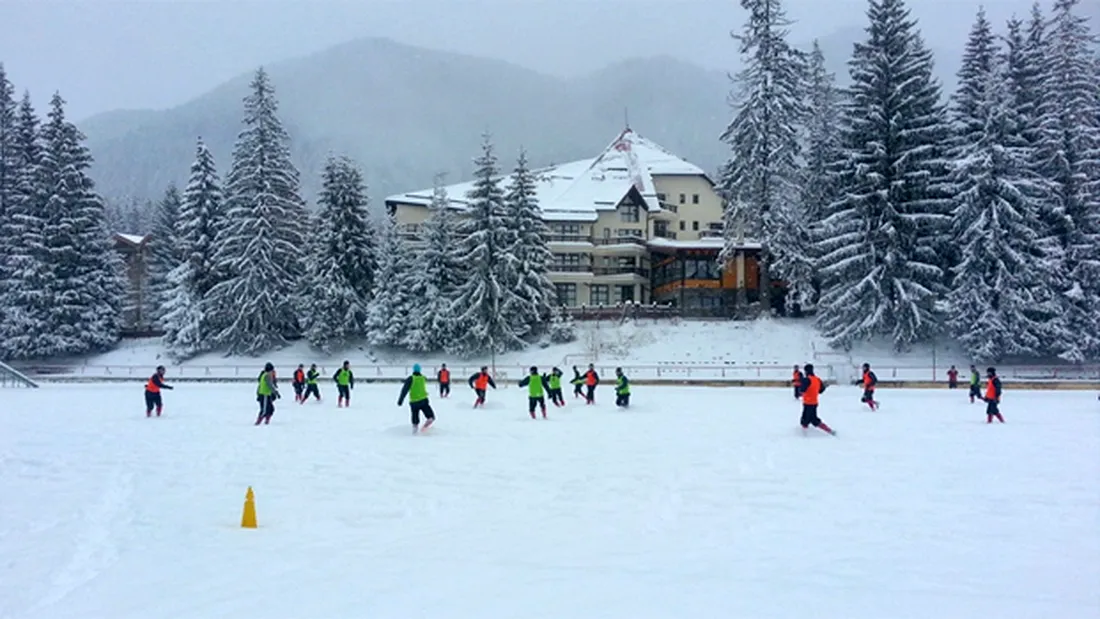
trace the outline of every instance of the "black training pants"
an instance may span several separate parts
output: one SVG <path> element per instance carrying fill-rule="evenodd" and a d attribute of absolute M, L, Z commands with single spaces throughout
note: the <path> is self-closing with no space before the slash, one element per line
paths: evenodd
<path fill-rule="evenodd" d="M 162 398 L 161 394 L 148 391 L 145 391 L 145 400 L 147 413 L 155 409 L 162 409 Z"/>
<path fill-rule="evenodd" d="M 420 401 L 409 403 L 411 414 L 411 421 L 414 426 L 419 425 L 421 412 L 423 413 L 425 418 L 430 420 L 436 418 L 430 404 L 429 400 L 425 399 Z"/>
<path fill-rule="evenodd" d="M 818 405 L 814 404 L 804 404 L 800 423 L 803 428 L 807 427 L 810 425 L 817 427 L 822 423 L 818 416 Z"/>
<path fill-rule="evenodd" d="M 628 407 L 629 405 L 630 394 L 617 394 L 616 401 L 616 406 L 623 407 Z"/>
<path fill-rule="evenodd" d="M 543 395 L 538 397 L 529 397 L 529 412 L 534 413 L 537 405 L 545 413 L 546 407 L 545 398 Z"/>
<path fill-rule="evenodd" d="M 302 398 L 303 401 L 308 399 L 312 394 L 316 399 L 320 400 L 321 398 L 319 391 L 318 385 L 314 383 L 315 384 L 307 384 L 305 392 Z"/>
<path fill-rule="evenodd" d="M 449 382 L 441 382 L 439 385 L 439 390 L 441 397 L 449 395 L 451 390 Z"/>

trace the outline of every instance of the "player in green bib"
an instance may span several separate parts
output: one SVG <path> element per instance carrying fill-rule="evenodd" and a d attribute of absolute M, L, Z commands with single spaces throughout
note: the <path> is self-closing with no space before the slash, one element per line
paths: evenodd
<path fill-rule="evenodd" d="M 419 364 L 414 364 L 411 374 L 404 383 L 397 404 L 401 407 L 407 395 L 409 402 L 413 433 L 428 429 L 435 422 L 435 415 L 429 403 L 427 380 L 423 375 Z M 420 427 L 420 416 L 422 412 L 425 418 L 424 425 Z"/>
<path fill-rule="evenodd" d="M 342 365 L 333 376 L 333 378 L 337 385 L 338 393 L 338 408 L 343 407 L 350 407 L 350 397 L 351 391 L 354 387 L 354 377 L 350 367 L 349 361 L 345 360 Z"/>
<path fill-rule="evenodd" d="M 560 368 L 554 367 L 551 371 L 547 378 L 548 394 L 552 403 L 558 407 L 564 406 L 565 402 L 562 392 L 562 383 L 563 373 Z"/>
<path fill-rule="evenodd" d="M 536 419 L 535 410 L 537 406 L 541 408 L 542 418 L 547 418 L 547 412 L 545 400 L 545 386 L 548 382 L 547 378 L 539 374 L 537 367 L 531 366 L 529 375 L 519 382 L 519 387 L 528 387 L 529 413 L 532 419 Z"/>
<path fill-rule="evenodd" d="M 306 388 L 300 403 L 304 404 L 312 395 L 318 402 L 322 400 L 319 390 L 318 380 L 321 376 L 316 364 L 312 364 L 306 374 L 305 382 Z"/>
<path fill-rule="evenodd" d="M 629 407 L 630 391 L 630 385 L 629 380 L 625 375 L 621 367 L 615 369 L 616 379 L 616 384 L 615 388 L 616 398 L 616 406 L 623 408 Z"/>
<path fill-rule="evenodd" d="M 274 401 L 280 397 L 277 386 L 274 367 L 272 363 L 268 362 L 258 377 L 257 394 L 257 401 L 259 404 L 259 413 L 256 421 L 254 425 L 269 424 L 271 418 L 275 412 Z"/>

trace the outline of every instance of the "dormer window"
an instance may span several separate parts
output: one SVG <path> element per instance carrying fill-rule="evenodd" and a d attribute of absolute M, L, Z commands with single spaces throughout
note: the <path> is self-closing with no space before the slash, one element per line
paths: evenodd
<path fill-rule="evenodd" d="M 622 223 L 638 223 L 640 220 L 640 209 L 638 205 L 629 202 L 620 205 L 618 209 Z"/>

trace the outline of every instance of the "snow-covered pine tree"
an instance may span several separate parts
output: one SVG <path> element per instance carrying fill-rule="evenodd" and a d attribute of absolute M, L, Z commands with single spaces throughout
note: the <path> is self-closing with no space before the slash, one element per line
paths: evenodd
<path fill-rule="evenodd" d="M 506 216 L 505 224 L 512 232 L 514 243 L 511 253 L 515 260 L 517 277 L 503 309 L 511 322 L 514 333 L 520 337 L 542 330 L 548 322 L 556 302 L 556 291 L 549 277 L 549 269 L 554 257 L 548 246 L 549 228 L 543 219 L 536 191 L 536 179 L 529 167 L 526 152 L 521 150 L 504 198 Z"/>
<path fill-rule="evenodd" d="M 832 342 L 842 345 L 877 335 L 888 335 L 899 350 L 936 332 L 939 323 L 934 304 L 944 289 L 943 257 L 937 252 L 949 228 L 948 168 L 942 151 L 949 135 L 938 83 L 932 76 L 933 60 L 902 0 L 870 0 L 867 41 L 857 44 L 849 64 L 852 83 L 842 110 L 843 162 L 839 165 L 840 199 L 829 207 L 818 246 L 823 284 L 818 316 L 821 329 Z"/>
<path fill-rule="evenodd" d="M 828 206 L 838 197 L 837 184 L 833 168 L 841 159 L 840 107 L 841 94 L 837 87 L 835 74 L 827 70 L 825 55 L 815 39 L 809 58 L 807 82 L 808 115 L 805 124 L 805 164 L 802 175 L 802 212 L 812 227 L 817 224 Z"/>
<path fill-rule="evenodd" d="M 285 345 L 287 337 L 300 331 L 297 310 L 303 275 L 305 239 L 302 224 L 309 219 L 300 193 L 300 176 L 290 158 L 289 137 L 277 116 L 277 103 L 273 86 L 262 67 L 256 73 L 244 102 L 244 126 L 235 146 L 231 170 L 226 179 L 226 222 L 217 239 L 216 268 L 226 276 L 209 291 L 204 299 L 204 313 L 219 330 L 211 344 L 227 348 L 229 354 L 256 354 Z"/>
<path fill-rule="evenodd" d="M 203 140 L 199 138 L 188 182 L 181 199 L 178 232 L 180 250 L 184 258 L 182 264 L 170 272 L 168 276 L 171 292 L 165 303 L 165 313 L 162 321 L 165 332 L 164 341 L 170 356 L 177 361 L 187 359 L 205 350 L 214 330 L 203 312 L 203 298 L 220 279 L 216 267 L 216 236 L 225 223 L 222 192 L 213 157 Z"/>
<path fill-rule="evenodd" d="M 322 190 L 318 200 L 319 208 L 313 227 L 314 235 L 308 269 L 305 325 L 307 339 L 313 347 L 327 354 L 332 353 L 333 345 L 367 335 L 367 318 L 374 277 L 374 233 L 367 208 L 366 188 L 361 173 L 353 162 L 345 157 L 329 157 L 322 174 Z"/>
<path fill-rule="evenodd" d="M 44 148 L 38 183 L 46 195 L 43 237 L 47 250 L 47 261 L 53 273 L 48 292 L 51 303 L 46 329 L 38 335 L 44 340 L 44 350 L 53 355 L 78 354 L 105 349 L 117 342 L 121 328 L 121 310 L 126 298 L 121 261 L 111 245 L 104 203 L 94 191 L 94 184 L 87 174 L 92 158 L 78 129 L 64 118 L 64 100 L 56 93 L 51 100 L 48 120 L 42 127 Z"/>
<path fill-rule="evenodd" d="M 563 307 L 557 306 L 554 310 L 550 322 L 548 335 L 552 343 L 560 344 L 572 342 L 577 339 L 576 325 L 571 315 L 566 312 Z"/>
<path fill-rule="evenodd" d="M 155 210 L 155 206 L 152 200 L 141 200 L 131 197 L 130 198 L 105 200 L 108 228 L 113 232 L 140 236 L 150 234 L 152 230 L 152 215 Z"/>
<path fill-rule="evenodd" d="M 507 215 L 498 175 L 497 161 L 490 138 L 485 134 L 480 156 L 474 160 L 476 168 L 473 187 L 467 194 L 468 214 L 459 224 L 459 241 L 456 257 L 468 272 L 458 290 L 453 304 L 458 320 L 457 325 L 459 336 L 455 343 L 458 354 L 465 356 L 524 348 L 524 342 L 514 331 L 511 320 L 504 313 L 510 294 L 508 286 L 517 280 L 515 258 L 511 251 L 515 244 L 514 234 L 505 223 Z"/>
<path fill-rule="evenodd" d="M 454 255 L 458 239 L 455 216 L 450 205 L 450 198 L 444 185 L 442 175 L 436 175 L 432 200 L 429 206 L 430 216 L 421 227 L 420 247 L 416 253 L 416 266 L 410 275 L 410 293 L 412 298 L 419 300 L 417 310 L 408 317 L 409 328 L 404 337 L 403 345 L 413 351 L 454 351 L 457 334 L 453 301 L 464 275 L 462 267 Z"/>
<path fill-rule="evenodd" d="M 1075 362 L 1100 358 L 1100 210 L 1100 101 L 1097 95 L 1100 83 L 1094 62 L 1095 38 L 1090 30 L 1087 18 L 1077 14 L 1078 0 L 1056 0 L 1046 33 L 1044 60 L 1040 74 L 1042 97 L 1039 104 L 1038 158 L 1040 169 L 1052 189 L 1052 215 L 1049 219 L 1050 231 L 1061 248 L 1059 273 L 1062 278 L 1062 327 L 1055 350 L 1062 359 Z"/>
<path fill-rule="evenodd" d="M 10 277 L 4 302 L 8 309 L 4 322 L 0 324 L 0 357 L 25 359 L 50 355 L 49 343 L 39 336 L 47 328 L 51 303 L 50 291 L 54 275 L 46 253 L 44 203 L 45 198 L 39 180 L 43 151 L 40 136 L 40 122 L 32 105 L 29 95 L 25 93 L 18 108 L 14 141 L 14 186 L 7 218 L 0 222 L 0 237 L 6 238 L 5 247 L 9 249 Z"/>
<path fill-rule="evenodd" d="M 2 62 L 0 62 L 0 232 L 8 219 L 13 208 L 17 172 L 16 149 L 15 145 L 17 132 L 17 102 L 14 92 L 14 87 L 8 79 Z M 0 235 L 0 326 L 5 322 L 8 310 L 6 300 L 9 281 L 12 276 L 10 272 L 10 257 L 16 250 L 13 239 L 5 235 Z"/>
<path fill-rule="evenodd" d="M 1020 112 L 1014 108 L 1013 72 L 1019 72 L 1019 49 L 1014 49 L 1011 35 L 1006 56 L 999 57 L 991 26 L 981 9 L 970 34 L 958 76 L 959 87 L 952 100 L 954 185 L 953 239 L 961 251 L 961 261 L 953 270 L 953 286 L 947 297 L 947 325 L 974 360 L 994 362 L 1008 356 L 1034 356 L 1042 354 L 1049 344 L 1050 329 L 1058 310 L 1049 293 L 1044 263 L 1037 184 L 1030 170 L 1031 149 L 1021 131 Z"/>
<path fill-rule="evenodd" d="M 161 325 L 166 312 L 165 307 L 174 291 L 168 275 L 183 263 L 187 255 L 180 236 L 182 201 L 180 193 L 175 184 L 171 182 L 161 200 L 156 203 L 153 218 L 153 225 L 149 245 L 150 258 L 148 269 L 150 294 L 145 296 L 151 304 L 150 311 L 142 311 L 139 315 L 150 318 L 155 324 Z"/>
<path fill-rule="evenodd" d="M 733 149 L 731 157 L 722 169 L 719 185 L 725 200 L 725 246 L 721 255 L 722 262 L 730 261 L 738 250 L 737 245 L 743 225 L 745 234 L 763 244 L 760 265 L 762 282 L 774 276 L 786 279 L 792 289 L 809 290 L 811 285 L 803 244 L 804 230 L 791 231 L 791 227 L 803 228 L 805 219 L 800 212 L 801 155 L 800 123 L 808 113 L 804 97 L 807 58 L 787 42 L 789 22 L 779 0 L 741 0 L 740 4 L 750 13 L 740 35 L 733 35 L 738 42 L 743 67 L 734 78 L 734 119 L 719 138 Z M 770 306 L 770 286 L 764 283 L 760 288 L 765 308 Z"/>
<path fill-rule="evenodd" d="M 414 255 L 409 245 L 401 235 L 394 220 L 387 216 L 378 233 L 375 284 L 368 309 L 367 326 L 368 337 L 372 344 L 382 346 L 401 346 L 405 344 L 406 333 L 409 329 L 412 320 L 411 315 L 422 310 L 420 300 L 411 298 L 412 273 L 415 263 Z"/>

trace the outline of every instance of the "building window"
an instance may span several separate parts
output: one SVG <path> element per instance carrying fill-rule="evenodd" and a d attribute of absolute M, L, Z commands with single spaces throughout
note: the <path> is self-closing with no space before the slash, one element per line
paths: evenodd
<path fill-rule="evenodd" d="M 699 204 L 699 194 L 693 194 L 692 197 L 692 204 Z"/>
<path fill-rule="evenodd" d="M 629 223 L 636 223 L 640 221 L 640 210 L 638 206 L 633 204 L 626 204 L 619 207 L 619 213 L 622 222 Z"/>
<path fill-rule="evenodd" d="M 557 283 L 555 287 L 557 295 L 557 300 L 559 305 L 569 307 L 577 307 L 577 285 L 574 283 Z"/>
<path fill-rule="evenodd" d="M 714 231 L 724 231 L 724 224 L 719 222 L 712 222 L 708 224 L 708 229 Z"/>
<path fill-rule="evenodd" d="M 554 234 L 563 235 L 578 236 L 582 234 L 581 228 L 581 224 L 559 224 L 554 227 L 553 232 Z"/>
<path fill-rule="evenodd" d="M 699 222 L 697 221 L 693 221 L 693 231 L 698 231 L 699 229 Z"/>
<path fill-rule="evenodd" d="M 644 237 L 644 231 L 640 229 L 616 229 L 616 235 L 621 238 L 624 237 L 631 237 L 640 238 Z"/>
<path fill-rule="evenodd" d="M 658 201 L 662 202 L 666 202 L 667 200 L 667 195 L 664 193 L 657 193 L 657 197 Z"/>
<path fill-rule="evenodd" d="M 571 253 L 565 254 L 553 254 L 553 264 L 556 266 L 579 266 L 581 263 L 581 254 Z"/>
<path fill-rule="evenodd" d="M 620 302 L 634 302 L 634 285 L 623 285 L 619 287 L 619 298 Z"/>
<path fill-rule="evenodd" d="M 633 268 L 637 266 L 635 257 L 618 257 L 617 262 L 617 267 L 628 268 Z"/>
<path fill-rule="evenodd" d="M 716 280 L 720 279 L 720 273 L 718 264 L 714 259 L 705 258 L 703 259 L 697 259 L 685 260 L 685 279 L 706 280 Z"/>
<path fill-rule="evenodd" d="M 590 304 L 594 306 L 603 305 L 608 305 L 610 302 L 608 285 L 591 285 L 591 295 Z"/>
<path fill-rule="evenodd" d="M 686 204 L 686 194 L 681 193 L 680 195 L 679 193 L 679 203 L 682 204 Z"/>
<path fill-rule="evenodd" d="M 681 231 L 685 231 L 686 229 L 686 223 L 684 220 L 680 220 L 679 223 L 679 230 Z"/>

